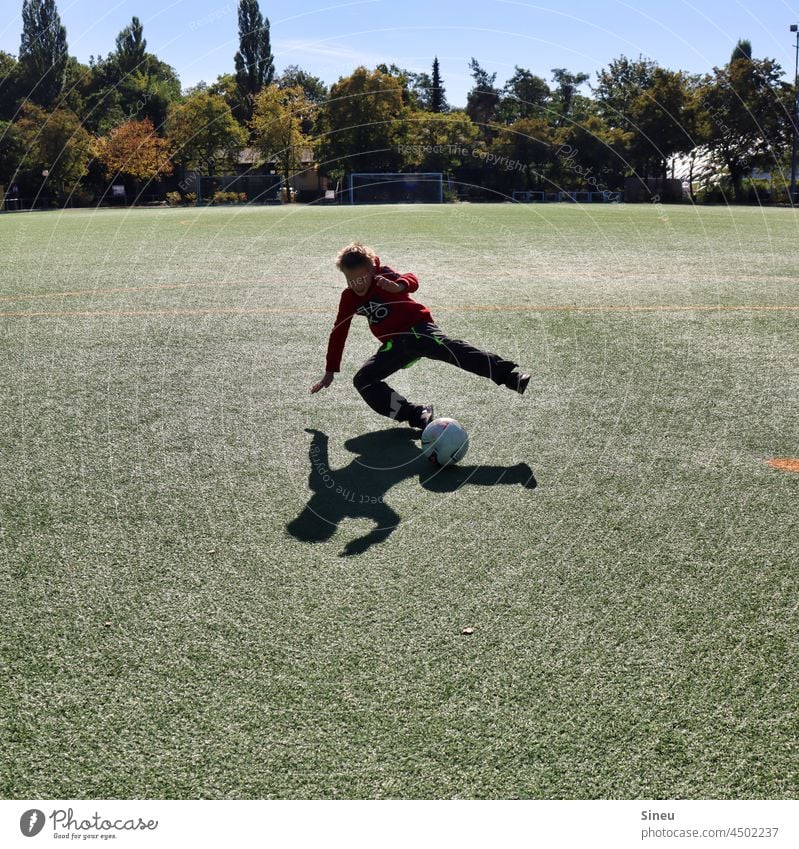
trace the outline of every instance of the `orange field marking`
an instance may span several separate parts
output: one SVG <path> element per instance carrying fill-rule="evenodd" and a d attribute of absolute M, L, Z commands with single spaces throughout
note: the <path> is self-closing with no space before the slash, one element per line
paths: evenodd
<path fill-rule="evenodd" d="M 792 472 L 799 473 L 799 459 L 789 458 L 776 458 L 767 461 L 768 465 L 776 469 Z"/>
<path fill-rule="evenodd" d="M 557 304 L 553 305 L 540 305 L 463 305 L 435 307 L 435 312 L 492 311 L 601 313 L 606 312 L 632 313 L 683 312 L 730 312 L 799 311 L 799 305 L 592 305 L 584 306 Z M 10 311 L 0 312 L 0 318 L 49 317 L 127 317 L 209 315 L 306 314 L 335 312 L 333 307 L 199 307 L 198 308 L 137 310 L 31 311 Z"/>

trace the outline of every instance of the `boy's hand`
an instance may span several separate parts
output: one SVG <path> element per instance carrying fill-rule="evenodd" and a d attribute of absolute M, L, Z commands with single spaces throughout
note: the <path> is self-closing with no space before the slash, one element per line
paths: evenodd
<path fill-rule="evenodd" d="M 396 293 L 405 291 L 406 288 L 404 284 L 399 283 L 395 281 L 391 281 L 380 275 L 376 275 L 374 279 L 375 284 L 386 291 Z"/>
<path fill-rule="evenodd" d="M 333 381 L 334 377 L 334 372 L 325 372 L 324 377 L 314 385 L 311 389 L 311 394 L 313 394 L 321 390 L 321 389 L 329 387 Z"/>

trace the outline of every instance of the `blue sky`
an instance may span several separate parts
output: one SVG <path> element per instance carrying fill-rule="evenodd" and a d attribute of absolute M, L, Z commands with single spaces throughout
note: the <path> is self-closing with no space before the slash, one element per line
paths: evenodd
<path fill-rule="evenodd" d="M 750 38 L 756 56 L 776 58 L 792 78 L 795 58 L 790 23 L 799 22 L 799 5 L 779 0 L 669 0 L 594 0 L 569 0 L 568 4 L 524 2 L 520 0 L 488 0 L 479 3 L 423 0 L 363 0 L 327 3 L 323 0 L 261 1 L 261 11 L 269 18 L 277 71 L 295 63 L 330 83 L 362 63 L 369 67 L 385 60 L 416 71 L 429 71 L 434 55 L 438 55 L 449 102 L 462 107 L 471 82 L 467 64 L 472 55 L 503 84 L 517 64 L 549 79 L 554 66 L 593 74 L 619 54 L 651 56 L 665 67 L 700 72 L 726 62 L 738 37 Z M 149 50 L 176 68 L 184 87 L 232 71 L 237 42 L 237 0 L 110 0 L 100 7 L 95 0 L 58 0 L 58 9 L 66 27 L 70 52 L 81 60 L 113 50 L 115 35 L 136 15 L 142 20 Z M 0 49 L 16 54 L 19 46 L 22 0 L 2 0 L 3 15 L 0 19 Z"/>

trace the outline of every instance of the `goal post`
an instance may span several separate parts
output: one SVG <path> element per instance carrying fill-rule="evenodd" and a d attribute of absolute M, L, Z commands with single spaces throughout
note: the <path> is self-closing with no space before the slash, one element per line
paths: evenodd
<path fill-rule="evenodd" d="M 442 172 L 378 172 L 374 173 L 353 173 L 349 175 L 348 187 L 350 203 L 443 203 L 444 198 L 443 193 L 444 181 Z"/>

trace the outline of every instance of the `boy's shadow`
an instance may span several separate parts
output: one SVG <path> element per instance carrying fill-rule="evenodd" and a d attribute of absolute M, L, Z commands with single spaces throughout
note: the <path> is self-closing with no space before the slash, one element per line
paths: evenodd
<path fill-rule="evenodd" d="M 328 436 L 319 430 L 306 429 L 313 437 L 309 451 L 310 466 L 309 483 L 312 494 L 303 511 L 286 526 L 288 533 L 304 542 L 321 542 L 331 539 L 339 525 L 345 518 L 365 518 L 374 522 L 375 527 L 365 535 L 348 543 L 340 556 L 347 556 L 363 553 L 372 545 L 385 541 L 402 519 L 386 502 L 386 494 L 396 484 L 407 478 L 418 476 L 422 487 L 433 492 L 453 492 L 466 483 L 490 486 L 501 484 L 517 484 L 532 490 L 537 484 L 532 469 L 524 462 L 511 467 L 489 466 L 458 466 L 442 469 L 431 465 L 420 453 L 417 431 L 405 428 L 394 428 L 373 432 L 349 439 L 344 446 L 357 455 L 345 468 L 330 470 L 328 455 Z"/>

